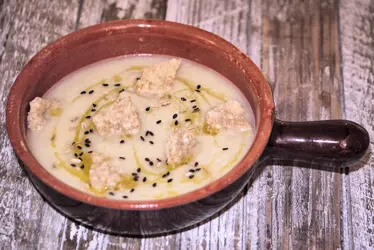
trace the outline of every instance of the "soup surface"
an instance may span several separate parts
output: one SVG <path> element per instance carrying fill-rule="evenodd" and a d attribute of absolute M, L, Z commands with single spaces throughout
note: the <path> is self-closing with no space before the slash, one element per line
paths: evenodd
<path fill-rule="evenodd" d="M 184 59 L 173 59 L 169 57 L 156 55 L 150 56 L 137 55 L 115 58 L 98 62 L 81 69 L 67 76 L 46 93 L 42 98 L 31 102 L 31 110 L 29 114 L 28 145 L 36 159 L 54 176 L 72 187 L 96 195 L 116 199 L 139 200 L 161 199 L 187 193 L 208 184 L 221 177 L 233 168 L 244 156 L 252 144 L 254 133 L 252 127 L 254 120 L 251 108 L 242 94 L 232 83 L 216 72 L 203 66 Z"/>

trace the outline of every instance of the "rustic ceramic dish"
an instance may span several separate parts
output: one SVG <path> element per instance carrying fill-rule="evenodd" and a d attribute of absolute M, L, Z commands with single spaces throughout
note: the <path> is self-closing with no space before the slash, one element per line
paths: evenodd
<path fill-rule="evenodd" d="M 83 29 L 63 37 L 46 47 L 30 60 L 21 72 L 11 90 L 7 106 L 7 127 L 11 142 L 20 159 L 25 163 L 25 168 L 35 186 L 51 205 L 70 218 L 83 224 L 104 231 L 129 235 L 151 235 L 178 230 L 199 222 L 215 214 L 236 197 L 248 181 L 252 167 L 268 156 L 306 159 L 311 157 L 318 162 L 334 162 L 339 167 L 353 163 L 363 156 L 369 146 L 369 137 L 365 129 L 355 123 L 347 121 L 329 121 L 298 123 L 281 122 L 274 119 L 274 105 L 271 89 L 260 71 L 250 59 L 231 44 L 214 34 L 190 26 L 164 21 L 136 20 L 110 22 Z M 31 154 L 26 143 L 26 118 L 30 101 L 37 96 L 41 96 L 59 80 L 70 73 L 89 64 L 105 59 L 122 55 L 139 54 L 163 54 L 185 58 L 205 65 L 217 71 L 236 84 L 246 97 L 251 105 L 255 115 L 256 136 L 253 145 L 242 161 L 231 171 L 220 179 L 196 191 L 168 199 L 147 201 L 131 201 L 113 200 L 93 196 L 79 191 L 65 184 L 48 173 Z"/>

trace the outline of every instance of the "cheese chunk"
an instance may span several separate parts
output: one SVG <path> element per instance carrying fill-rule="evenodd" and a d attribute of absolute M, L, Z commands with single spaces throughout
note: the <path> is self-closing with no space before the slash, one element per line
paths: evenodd
<path fill-rule="evenodd" d="M 130 96 L 126 95 L 125 93 L 121 93 L 117 100 L 111 105 L 102 109 L 99 113 L 93 116 L 93 122 L 95 125 L 99 134 L 103 136 L 120 135 L 124 134 L 129 135 L 134 135 L 138 133 L 140 129 L 140 124 L 139 115 L 136 107 L 133 103 Z"/>
<path fill-rule="evenodd" d="M 184 128 L 178 128 L 173 130 L 167 139 L 166 148 L 166 152 L 168 164 L 175 165 L 183 164 L 186 161 L 193 155 L 193 151 L 197 144 L 197 141 L 193 133 L 188 130 Z"/>
<path fill-rule="evenodd" d="M 152 97 L 157 97 L 159 98 L 169 93 L 172 88 L 173 82 L 176 76 L 176 73 L 180 65 L 181 61 L 180 59 L 171 59 L 171 60 L 150 66 L 145 68 L 140 78 L 135 85 L 135 89 L 137 94 L 141 96 Z"/>
<path fill-rule="evenodd" d="M 106 161 L 105 162 L 105 157 L 100 154 L 96 153 L 92 153 L 91 158 L 92 156 L 92 163 L 91 167 L 89 171 L 89 176 L 90 182 L 92 187 L 98 190 L 110 189 L 114 189 L 118 183 L 119 182 L 121 181 L 121 177 L 119 171 L 116 167 L 112 166 Z"/>
<path fill-rule="evenodd" d="M 217 106 L 211 110 L 207 112 L 205 123 L 205 127 L 206 131 L 212 134 L 216 134 L 223 129 L 229 129 L 238 130 L 242 132 L 247 131 L 251 129 L 249 122 L 245 119 L 245 111 L 239 102 L 231 100 Z"/>
<path fill-rule="evenodd" d="M 47 112 L 51 107 L 54 107 L 58 105 L 58 102 L 53 100 L 48 100 L 40 98 L 41 97 L 37 97 L 32 101 L 30 103 L 30 111 L 29 111 L 27 119 L 28 123 L 28 127 L 33 131 L 40 131 L 43 127 L 49 115 Z"/>

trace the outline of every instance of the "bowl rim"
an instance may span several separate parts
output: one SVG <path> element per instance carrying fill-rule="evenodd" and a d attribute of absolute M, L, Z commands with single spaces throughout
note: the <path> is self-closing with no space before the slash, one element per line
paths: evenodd
<path fill-rule="evenodd" d="M 174 207 L 194 202 L 209 196 L 223 189 L 231 184 L 245 174 L 256 162 L 265 148 L 270 136 L 274 119 L 274 103 L 271 89 L 265 78 L 259 69 L 251 59 L 232 44 L 219 36 L 196 27 L 179 23 L 162 20 L 132 19 L 134 20 L 118 20 L 95 25 L 72 32 L 62 37 L 41 49 L 35 56 L 31 58 L 21 71 L 13 85 L 8 96 L 8 101 L 6 109 L 6 121 L 8 134 L 13 147 L 20 159 L 24 162 L 25 168 L 29 171 L 45 184 L 56 191 L 72 199 L 100 207 L 123 210 L 154 210 Z M 256 93 L 262 96 L 257 96 L 260 109 L 260 120 L 257 127 L 257 132 L 252 145 L 248 152 L 239 163 L 223 176 L 209 184 L 190 192 L 170 198 L 155 200 L 142 200 L 138 201 L 110 199 L 89 194 L 72 187 L 55 177 L 44 168 L 33 156 L 27 146 L 26 139 L 22 134 L 20 119 L 21 99 L 17 93 L 22 88 L 27 81 L 28 74 L 34 66 L 35 62 L 42 62 L 47 60 L 47 56 L 51 51 L 56 50 L 62 45 L 71 42 L 79 37 L 84 37 L 92 33 L 99 32 L 108 32 L 129 27 L 161 28 L 176 30 L 180 29 L 184 32 L 190 32 L 197 36 L 202 37 L 212 43 L 219 44 L 220 49 L 229 52 L 235 52 L 235 58 L 255 75 L 261 88 L 261 93 Z"/>

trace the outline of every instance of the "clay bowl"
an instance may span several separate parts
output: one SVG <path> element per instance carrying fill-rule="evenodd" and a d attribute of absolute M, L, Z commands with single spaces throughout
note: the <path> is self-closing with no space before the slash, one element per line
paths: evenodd
<path fill-rule="evenodd" d="M 165 21 L 145 20 L 130 20 L 105 23 L 80 30 L 63 37 L 43 49 L 27 63 L 19 75 L 10 92 L 7 107 L 7 127 L 11 142 L 20 159 L 24 163 L 26 171 L 37 189 L 52 206 L 71 219 L 93 228 L 107 232 L 129 235 L 155 235 L 182 229 L 208 218 L 222 209 L 239 194 L 248 181 L 254 166 L 267 157 L 306 160 L 311 157 L 314 162 L 332 165 L 337 168 L 351 164 L 359 160 L 367 150 L 369 143 L 369 137 L 366 130 L 353 122 L 339 120 L 299 123 L 282 122 L 274 119 L 274 104 L 271 90 L 262 73 L 248 57 L 227 41 L 211 33 L 189 26 Z M 37 96 L 41 96 L 59 80 L 70 73 L 89 64 L 105 59 L 122 55 L 139 53 L 156 54 L 163 54 L 185 58 L 205 65 L 217 71 L 236 84 L 249 101 L 255 114 L 256 135 L 253 145 L 240 163 L 222 178 L 196 191 L 168 199 L 149 201 L 118 201 L 93 196 L 79 191 L 61 182 L 46 171 L 31 154 L 26 143 L 26 117 L 30 101 Z"/>

